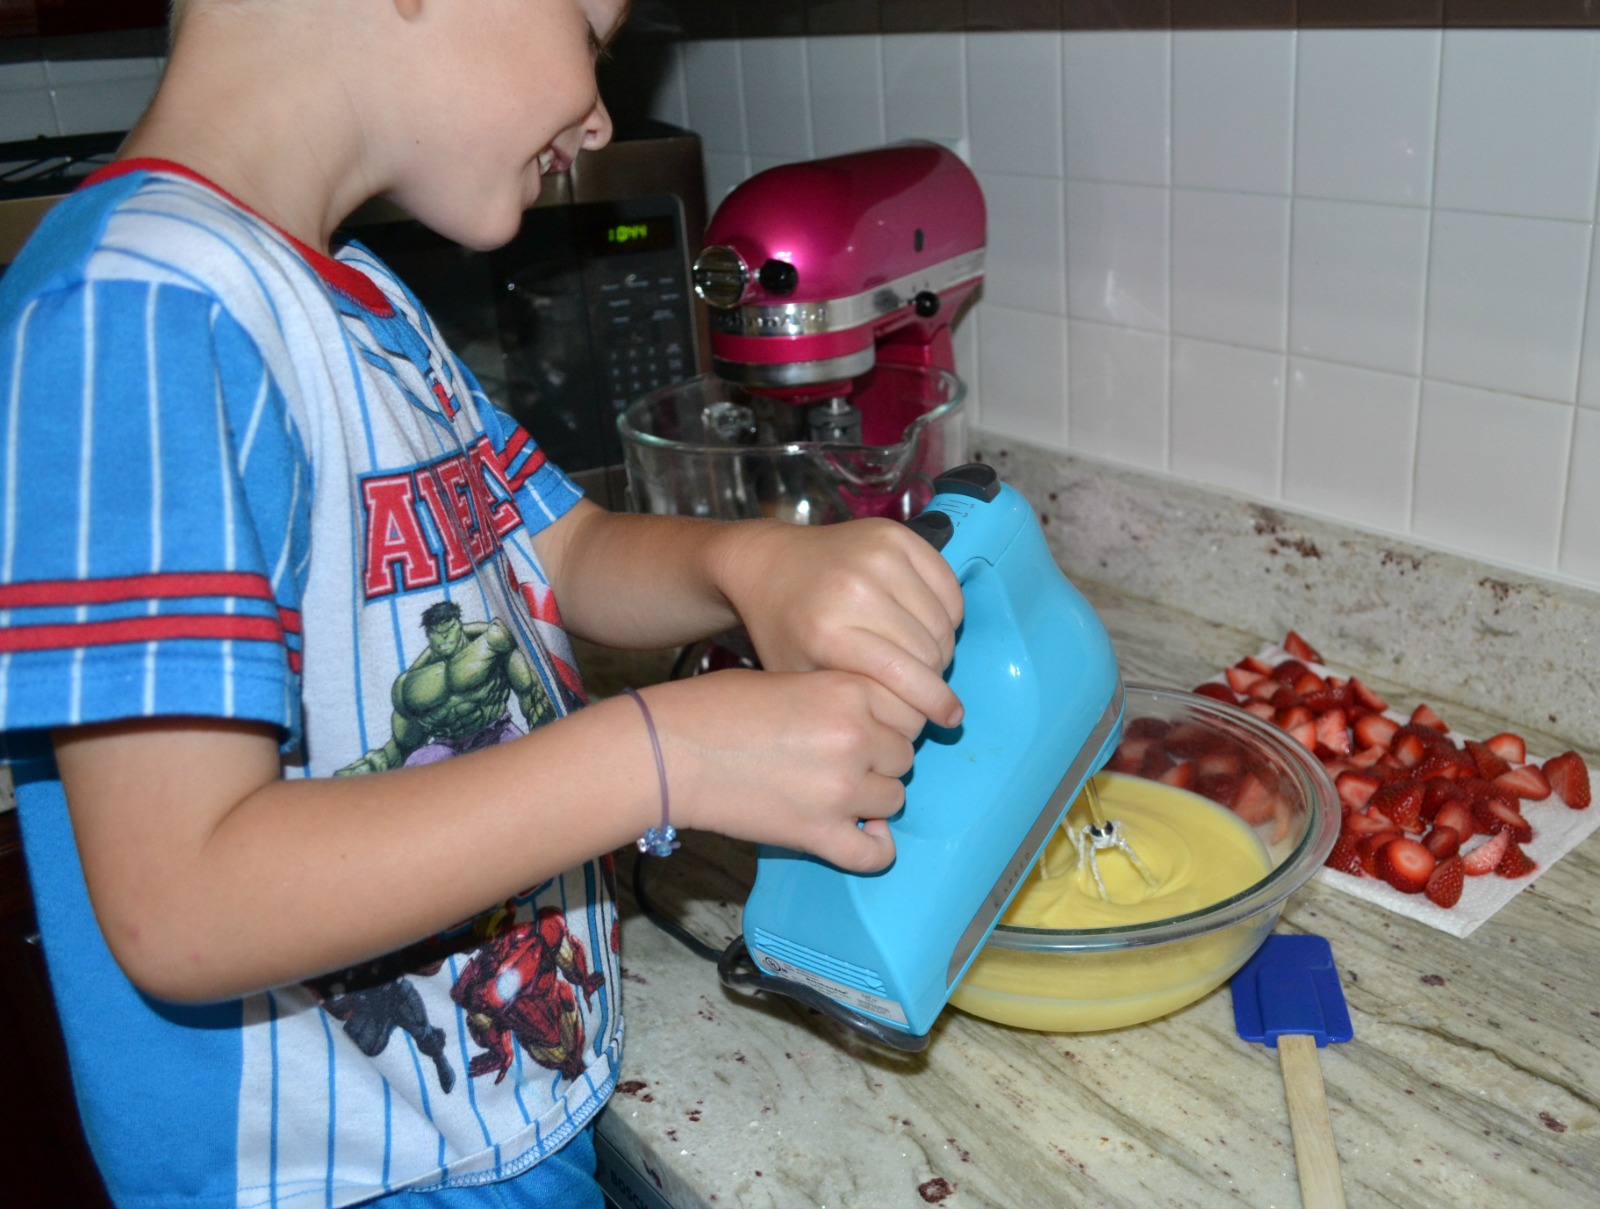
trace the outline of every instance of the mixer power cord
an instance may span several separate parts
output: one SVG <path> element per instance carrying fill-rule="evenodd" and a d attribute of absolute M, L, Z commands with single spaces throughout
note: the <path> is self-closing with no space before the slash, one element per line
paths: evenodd
<path fill-rule="evenodd" d="M 721 962 L 723 952 L 696 937 L 675 920 L 659 909 L 647 889 L 645 871 L 648 864 L 659 859 L 640 852 L 635 858 L 632 875 L 632 888 L 635 899 L 643 915 L 659 928 L 677 940 L 697 956 L 713 963 Z"/>

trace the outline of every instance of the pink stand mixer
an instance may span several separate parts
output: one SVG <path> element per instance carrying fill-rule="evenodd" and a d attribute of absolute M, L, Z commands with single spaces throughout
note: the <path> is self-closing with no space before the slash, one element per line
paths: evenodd
<path fill-rule="evenodd" d="M 641 511 L 727 518 L 769 516 L 801 523 L 826 523 L 870 514 L 909 520 L 931 498 L 933 477 L 965 459 L 964 387 L 956 376 L 949 325 L 982 279 L 986 208 L 976 178 L 957 156 L 935 143 L 908 142 L 853 154 L 785 165 L 757 174 L 730 193 L 715 213 L 694 270 L 695 290 L 709 307 L 714 372 L 659 391 L 636 402 L 620 419 L 633 504 Z"/>

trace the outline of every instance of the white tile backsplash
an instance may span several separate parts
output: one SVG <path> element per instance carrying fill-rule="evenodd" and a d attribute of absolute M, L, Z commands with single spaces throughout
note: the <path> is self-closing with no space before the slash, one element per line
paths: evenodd
<path fill-rule="evenodd" d="M 1072 179 L 1166 187 L 1171 181 L 1171 35 L 1165 32 L 1092 31 L 1063 34 L 1063 101 L 1065 113 L 1065 172 Z"/>
<path fill-rule="evenodd" d="M 1555 572 L 1575 407 L 1438 382 L 1424 382 L 1418 428 L 1413 505 L 1412 532 L 1421 539 L 1532 571 Z"/>
<path fill-rule="evenodd" d="M 1311 358 L 1292 357 L 1289 364 L 1284 451 L 1283 500 L 1306 510 L 1392 533 L 1403 533 L 1408 525 L 1420 386 L 1419 378 L 1378 372 Z"/>
<path fill-rule="evenodd" d="M 1167 388 L 1169 341 L 1160 335 L 1112 325 L 1072 320 L 1068 324 L 1070 393 L 1069 430 L 1073 451 L 1132 466 L 1161 472 L 1167 469 Z"/>
<path fill-rule="evenodd" d="M 1066 313 L 1066 230 L 1061 220 L 1064 183 L 1061 179 L 978 172 L 988 212 L 984 291 L 985 300 L 1000 305 L 1054 316 Z"/>
<path fill-rule="evenodd" d="M 815 153 L 820 156 L 843 154 L 887 142 L 881 40 L 875 36 L 816 37 L 808 41 L 811 119 Z"/>
<path fill-rule="evenodd" d="M 1147 331 L 1166 332 L 1169 328 L 1170 303 L 1169 224 L 1170 190 L 1155 187 L 1068 180 L 1066 191 L 1066 213 L 1068 308 L 1074 318 L 1121 325 Z"/>
<path fill-rule="evenodd" d="M 750 41 L 742 45 L 742 73 L 760 86 L 747 89 L 744 106 L 750 155 L 782 163 L 811 157 L 812 149 L 806 40 L 799 38 L 769 38 Z"/>
<path fill-rule="evenodd" d="M 1600 583 L 1600 412 L 1581 408 L 1576 411 L 1571 458 L 1567 474 L 1567 492 L 1558 567 L 1562 573 L 1574 579 L 1591 583 Z"/>
<path fill-rule="evenodd" d="M 1429 227 L 1429 212 L 1419 208 L 1297 198 L 1293 204 L 1289 309 L 1289 349 L 1293 353 L 1403 374 L 1420 372 Z"/>
<path fill-rule="evenodd" d="M 1522 216 L 1593 221 L 1596 203 L 1596 167 L 1600 154 L 1600 30 L 1452 30 L 1444 33 L 1439 109 L 1437 175 L 1434 203 L 1441 207 Z"/>
<path fill-rule="evenodd" d="M 1061 48 L 1059 40 L 1022 33 L 971 34 L 966 41 L 966 66 L 968 85 L 968 133 L 971 140 L 971 163 L 976 171 L 1036 175 L 1059 179 L 1063 174 Z"/>
<path fill-rule="evenodd" d="M 967 138 L 967 91 L 965 61 L 965 40 L 959 35 L 929 34 L 886 35 L 883 39 L 883 64 L 888 139 L 924 138 L 953 144 Z"/>
<path fill-rule="evenodd" d="M 1247 191 L 1283 195 L 1290 193 L 1295 32 L 1281 30 L 1181 31 L 1172 35 L 1173 184 L 1182 187 Z"/>
<path fill-rule="evenodd" d="M 1297 196 L 1395 204 L 1427 205 L 1431 200 L 1441 35 L 1439 30 L 1305 30 L 1298 35 L 1294 148 L 1294 191 Z"/>
<path fill-rule="evenodd" d="M 1268 499 L 1278 499 L 1284 417 L 1286 357 L 1280 355 L 1193 339 L 1173 338 L 1170 396 L 1170 470 L 1188 480 Z"/>
<path fill-rule="evenodd" d="M 1286 348 L 1290 200 L 1284 197 L 1190 189 L 1172 190 L 1171 323 L 1173 333 L 1277 352 Z"/>
<path fill-rule="evenodd" d="M 1207 484 L 1600 589 L 1600 260 L 1593 246 L 1600 161 L 1600 32 L 1565 30 L 1306 30 L 1296 31 L 1136 31 L 902 35 L 687 43 L 676 51 L 654 110 L 702 136 L 712 205 L 754 170 L 801 154 L 828 155 L 901 138 L 931 138 L 958 149 L 980 170 L 991 210 L 988 276 L 981 299 L 954 332 L 979 429 Z M 110 66 L 21 64 L 0 68 L 0 139 L 133 121 L 159 68 L 122 61 Z"/>
<path fill-rule="evenodd" d="M 1493 390 L 1567 402 L 1575 400 L 1588 280 L 1592 224 L 1439 210 L 1433 211 L 1424 366 L 1426 377 Z"/>

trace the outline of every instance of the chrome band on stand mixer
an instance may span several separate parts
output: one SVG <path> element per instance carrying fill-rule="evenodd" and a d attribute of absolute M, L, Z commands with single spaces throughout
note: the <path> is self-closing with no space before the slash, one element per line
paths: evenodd
<path fill-rule="evenodd" d="M 957 983 L 1087 780 L 1106 763 L 1122 734 L 1123 692 L 1114 650 L 1100 619 L 1054 563 L 1032 507 L 989 467 L 965 462 L 964 388 L 955 374 L 950 324 L 981 281 L 986 215 L 979 183 L 958 157 L 934 143 L 904 144 L 770 169 L 734 189 L 715 213 L 694 270 L 695 289 L 710 308 L 714 373 L 644 396 L 620 420 L 633 503 L 640 511 L 721 518 L 772 517 L 809 525 L 877 515 L 907 522 L 943 554 L 963 585 L 966 611 L 947 678 L 966 706 L 965 721 L 951 732 L 928 727 L 919 739 L 904 808 L 889 821 L 898 854 L 888 870 L 851 875 L 803 853 L 762 846 L 740 936 L 723 954 L 718 969 L 728 986 L 785 993 L 896 1049 L 920 1050 Z"/>

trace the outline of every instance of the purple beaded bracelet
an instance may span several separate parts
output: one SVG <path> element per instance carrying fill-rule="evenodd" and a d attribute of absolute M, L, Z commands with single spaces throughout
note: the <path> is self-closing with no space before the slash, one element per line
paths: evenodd
<path fill-rule="evenodd" d="M 623 692 L 635 702 L 642 713 L 651 744 L 659 780 L 662 814 L 660 827 L 650 827 L 636 842 L 639 852 L 665 858 L 680 846 L 676 830 L 669 821 L 670 796 L 658 734 L 650 710 L 639 693 L 631 688 L 623 688 Z"/>

